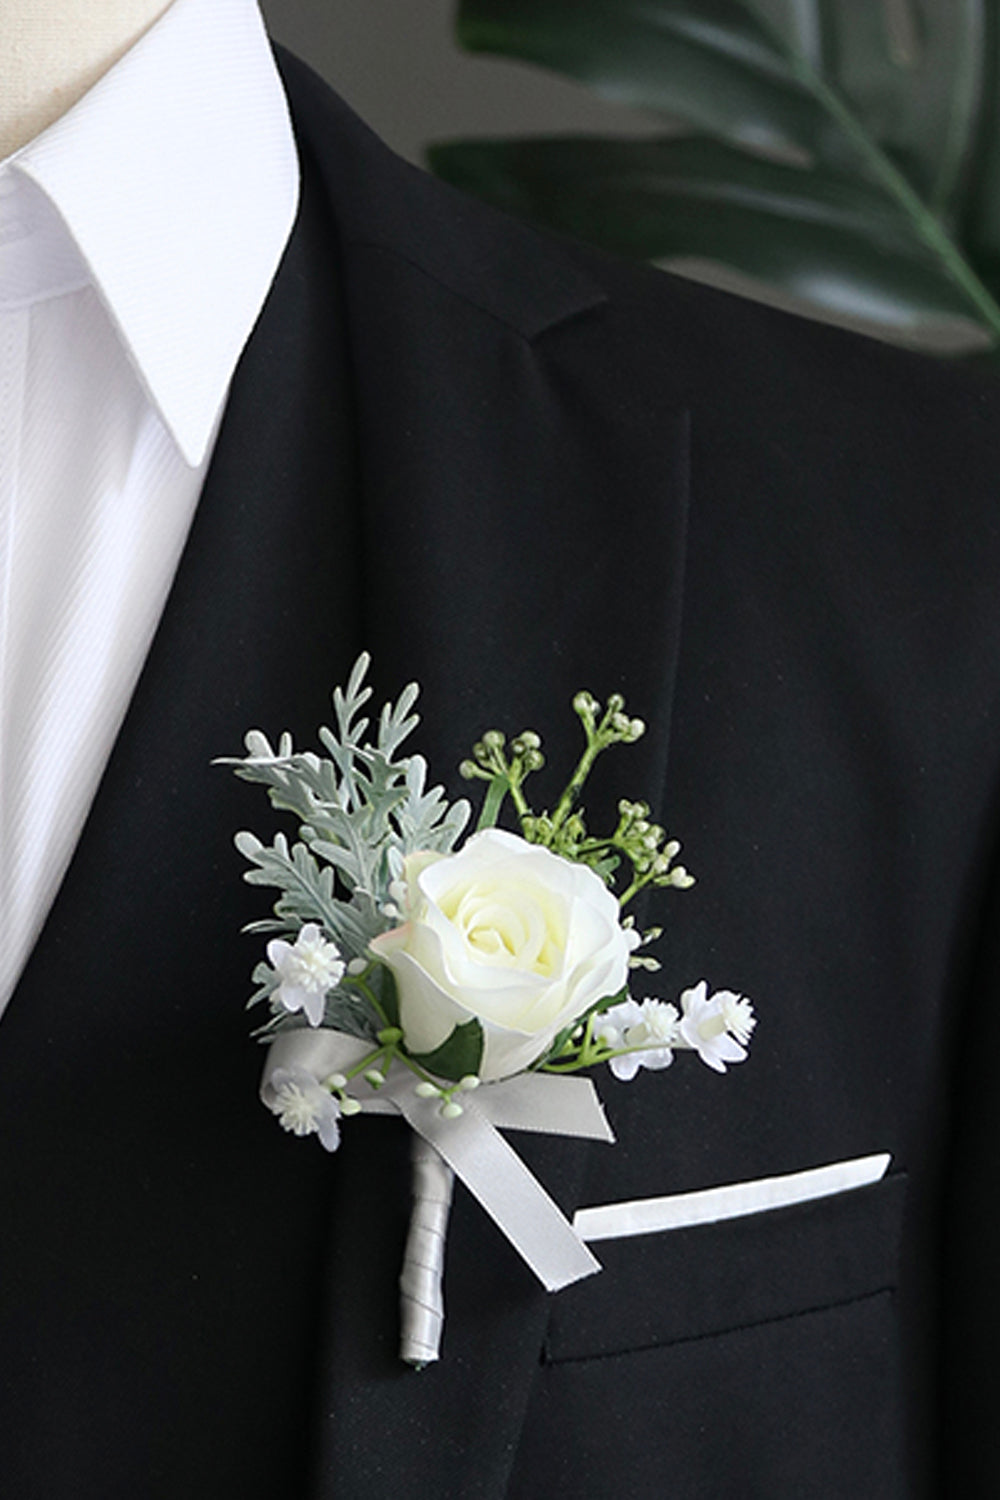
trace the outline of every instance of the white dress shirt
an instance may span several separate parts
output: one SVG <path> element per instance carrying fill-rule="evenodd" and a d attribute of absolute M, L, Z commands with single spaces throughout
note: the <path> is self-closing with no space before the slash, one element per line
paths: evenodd
<path fill-rule="evenodd" d="M 255 0 L 175 0 L 170 9 L 66 115 L 0 165 L 0 1012 L 8 1001 L 70 860 L 164 606 L 203 483 L 235 365 L 258 316 L 290 233 L 299 195 L 298 165 L 286 102 Z"/>

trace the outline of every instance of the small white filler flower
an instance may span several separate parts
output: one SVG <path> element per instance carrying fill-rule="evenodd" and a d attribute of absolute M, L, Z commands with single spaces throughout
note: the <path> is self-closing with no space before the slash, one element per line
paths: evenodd
<path fill-rule="evenodd" d="M 340 1108 L 337 1102 L 307 1069 L 294 1067 L 275 1069 L 271 1079 L 273 1094 L 270 1106 L 282 1128 L 298 1136 L 316 1133 L 325 1149 L 332 1152 L 338 1148 L 340 1136 L 339 1125 Z"/>
<path fill-rule="evenodd" d="M 317 923 L 307 923 L 301 929 L 293 945 L 282 939 L 272 939 L 267 946 L 267 958 L 282 980 L 275 993 L 282 1006 L 291 1013 L 303 1010 L 311 1026 L 318 1027 L 323 1021 L 325 996 L 343 977 L 345 965 L 336 944 L 325 940 Z"/>
<path fill-rule="evenodd" d="M 672 1061 L 672 1049 L 678 1039 L 680 1015 L 675 1005 L 650 998 L 641 1002 L 631 999 L 612 1007 L 600 1017 L 595 1029 L 598 1038 L 613 1048 L 643 1048 L 608 1060 L 611 1071 L 620 1081 L 631 1081 L 641 1067 L 657 1070 L 669 1066 Z"/>
<path fill-rule="evenodd" d="M 709 996 L 706 981 L 700 981 L 696 986 L 683 992 L 681 996 L 683 1015 L 679 1025 L 679 1035 L 687 1046 L 698 1052 L 703 1062 L 717 1071 L 725 1073 L 727 1064 L 742 1062 L 747 1056 L 746 1048 L 756 1023 L 751 1001 L 729 991 L 721 991 Z"/>

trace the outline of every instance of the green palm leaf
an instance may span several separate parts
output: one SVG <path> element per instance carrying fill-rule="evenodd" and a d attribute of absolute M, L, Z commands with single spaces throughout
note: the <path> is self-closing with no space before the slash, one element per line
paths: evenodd
<path fill-rule="evenodd" d="M 448 143 L 431 148 L 430 164 L 441 176 L 547 226 L 644 258 L 700 257 L 722 262 L 824 308 L 874 319 L 888 331 L 920 336 L 945 319 L 972 321 L 994 345 L 1000 340 L 1000 310 L 992 292 L 1000 279 L 1000 133 L 994 76 L 1000 52 L 1000 0 L 474 0 L 461 0 L 458 37 L 466 48 L 516 58 L 572 76 L 606 96 L 682 123 L 697 134 L 621 140 L 577 137 Z"/>

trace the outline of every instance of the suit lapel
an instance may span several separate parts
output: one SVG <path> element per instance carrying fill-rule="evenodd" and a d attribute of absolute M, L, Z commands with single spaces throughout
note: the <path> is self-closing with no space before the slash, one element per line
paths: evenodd
<path fill-rule="evenodd" d="M 277 48 L 302 154 L 323 181 L 341 242 L 363 499 L 360 518 L 365 636 L 385 692 L 416 675 L 423 685 L 423 742 L 438 774 L 449 776 L 471 738 L 504 713 L 565 735 L 558 765 L 575 752 L 575 723 L 564 711 L 574 690 L 622 691 L 651 727 L 624 774 L 656 796 L 663 782 L 679 637 L 687 495 L 688 420 L 686 410 L 639 397 L 625 347 L 617 367 L 603 288 L 554 243 L 429 179 L 394 156 L 302 63 Z M 663 350 L 664 388 L 670 385 L 670 352 Z"/>
<path fill-rule="evenodd" d="M 683 410 L 654 412 L 637 403 L 622 372 L 597 355 L 593 320 L 606 316 L 604 292 L 563 253 L 413 173 L 320 93 L 302 65 L 283 59 L 298 136 L 327 185 L 342 240 L 360 445 L 365 627 L 380 690 L 389 695 L 413 677 L 422 684 L 420 746 L 453 796 L 468 792 L 454 768 L 485 728 L 536 728 L 544 737 L 550 769 L 538 777 L 539 797 L 552 799 L 581 748 L 570 699 L 583 686 L 602 696 L 619 690 L 650 725 L 648 737 L 598 773 L 589 803 L 596 824 L 611 822 L 619 795 L 662 799 L 678 644 L 687 492 L 687 419 Z M 344 1134 L 328 1263 L 327 1344 L 322 1379 L 315 1495 L 365 1488 L 374 1441 L 384 1470 L 430 1490 L 446 1474 L 450 1489 L 467 1496 L 503 1494 L 543 1337 L 549 1300 L 483 1212 L 460 1189 L 453 1213 L 446 1289 L 449 1309 L 444 1362 L 418 1379 L 397 1364 L 395 1287 L 408 1209 L 407 1132 L 366 1120 Z M 551 1192 L 571 1211 L 592 1145 L 523 1136 L 516 1143 Z"/>

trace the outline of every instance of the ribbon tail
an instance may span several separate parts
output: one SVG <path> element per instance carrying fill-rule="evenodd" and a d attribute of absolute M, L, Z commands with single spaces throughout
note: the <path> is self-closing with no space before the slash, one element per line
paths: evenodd
<path fill-rule="evenodd" d="M 418 1136 L 429 1144 L 488 1212 L 546 1289 L 553 1292 L 601 1270 L 601 1265 L 556 1204 L 497 1128 L 527 1129 L 608 1141 L 613 1139 L 591 1081 L 522 1077 L 484 1086 L 482 1104 L 466 1096 L 459 1118 L 443 1119 L 439 1100 L 422 1099 L 415 1093 L 412 1076 L 402 1067 L 393 1067 L 385 1086 L 359 1099 L 365 1113 L 400 1113 Z M 261 1098 L 273 1106 L 272 1076 L 277 1067 L 301 1066 L 321 1080 L 332 1072 L 348 1072 L 363 1059 L 370 1044 L 327 1029 L 296 1029 L 279 1035 L 271 1044 L 261 1083 Z"/>
<path fill-rule="evenodd" d="M 568 1219 L 515 1152 L 471 1101 L 463 1105 L 465 1112 L 459 1120 L 445 1120 L 431 1103 L 402 1090 L 396 1097 L 396 1105 L 414 1130 L 432 1145 L 489 1214 L 548 1291 L 556 1291 L 602 1269 L 601 1264 L 576 1233 Z"/>

